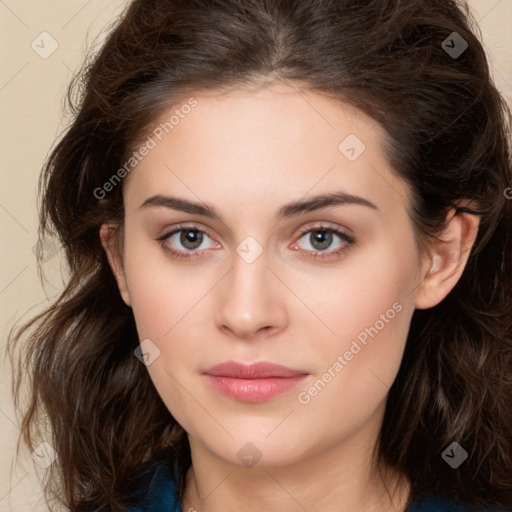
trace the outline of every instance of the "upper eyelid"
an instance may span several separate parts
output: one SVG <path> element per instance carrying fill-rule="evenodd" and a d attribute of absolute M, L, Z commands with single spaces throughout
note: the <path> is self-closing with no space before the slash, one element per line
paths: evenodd
<path fill-rule="evenodd" d="M 168 229 L 163 230 L 162 236 L 167 236 L 178 231 L 189 229 L 190 230 L 195 230 L 203 232 L 210 236 L 210 229 L 200 224 L 194 224 L 180 223 L 173 227 Z M 351 228 L 332 225 L 329 221 L 317 221 L 315 225 L 302 228 L 299 230 L 299 234 L 303 234 L 309 230 L 320 229 L 329 229 L 341 231 L 347 231 L 352 232 Z"/>
<path fill-rule="evenodd" d="M 185 230 L 193 230 L 203 232 L 209 236 L 213 239 L 214 237 L 210 233 L 209 229 L 205 227 L 198 224 L 194 224 L 188 225 L 184 223 L 182 224 L 178 224 L 173 227 L 168 229 L 164 229 L 162 235 L 158 238 L 165 238 L 170 236 L 178 232 Z"/>
<path fill-rule="evenodd" d="M 329 231 L 338 232 L 338 234 L 344 234 L 345 231 L 349 231 L 352 232 L 352 230 L 338 226 L 329 225 L 329 223 L 321 223 L 314 226 L 310 226 L 302 229 L 299 231 L 298 236 L 302 236 L 307 233 L 311 231 L 318 230 L 324 230 Z M 348 233 L 347 236 L 351 236 Z"/>

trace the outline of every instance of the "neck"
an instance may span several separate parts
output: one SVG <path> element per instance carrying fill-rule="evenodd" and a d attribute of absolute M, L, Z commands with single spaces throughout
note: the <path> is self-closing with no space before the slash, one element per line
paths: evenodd
<path fill-rule="evenodd" d="M 182 508 L 184 512 L 196 510 L 202 512 L 227 512 L 243 510 L 249 512 L 260 512 L 317 510 L 343 512 L 405 512 L 411 487 L 405 475 L 399 475 L 390 468 L 376 467 L 375 442 L 369 443 L 369 439 L 377 439 L 378 428 L 367 425 L 345 438 L 342 442 L 326 446 L 324 450 L 309 454 L 301 454 L 300 460 L 283 465 L 266 466 L 258 464 L 250 468 L 232 463 L 217 456 L 195 438 L 190 437 L 192 465 L 188 472 Z"/>

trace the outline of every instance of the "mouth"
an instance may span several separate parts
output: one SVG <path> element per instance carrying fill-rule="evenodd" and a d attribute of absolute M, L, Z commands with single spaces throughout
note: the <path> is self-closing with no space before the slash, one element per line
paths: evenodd
<path fill-rule="evenodd" d="M 246 364 L 230 361 L 215 366 L 205 370 L 203 374 L 209 383 L 215 390 L 228 397 L 242 402 L 263 402 L 269 400 L 289 391 L 299 385 L 310 374 L 306 372 L 267 362 L 262 362 L 251 364 Z"/>

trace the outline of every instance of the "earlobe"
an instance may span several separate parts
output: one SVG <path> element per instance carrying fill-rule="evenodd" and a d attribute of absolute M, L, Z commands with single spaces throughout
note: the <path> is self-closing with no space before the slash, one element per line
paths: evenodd
<path fill-rule="evenodd" d="M 447 216 L 449 220 L 445 229 L 439 237 L 431 242 L 429 255 L 424 259 L 426 267 L 422 272 L 423 276 L 416 295 L 415 308 L 420 309 L 427 309 L 435 306 L 443 300 L 455 286 L 462 275 L 478 233 L 479 217 L 469 213 L 457 213 L 452 209 Z"/>
<path fill-rule="evenodd" d="M 118 225 L 106 223 L 101 226 L 99 233 L 102 245 L 106 253 L 110 267 L 116 279 L 121 296 L 124 302 L 131 307 L 131 303 L 125 276 L 121 252 L 118 242 Z"/>

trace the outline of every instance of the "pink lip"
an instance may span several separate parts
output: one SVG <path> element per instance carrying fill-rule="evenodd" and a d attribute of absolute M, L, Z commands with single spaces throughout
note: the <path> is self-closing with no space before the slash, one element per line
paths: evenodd
<path fill-rule="evenodd" d="M 230 361 L 215 366 L 203 372 L 210 384 L 218 391 L 227 396 L 240 401 L 251 402 L 263 402 L 288 391 L 298 385 L 309 373 L 271 363 L 261 362 L 248 365 Z"/>

